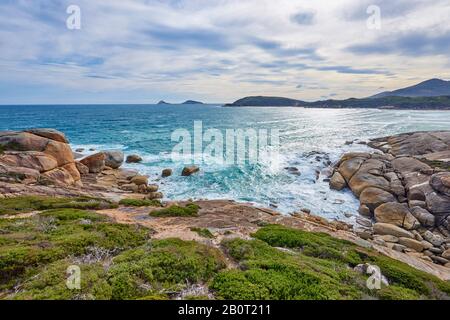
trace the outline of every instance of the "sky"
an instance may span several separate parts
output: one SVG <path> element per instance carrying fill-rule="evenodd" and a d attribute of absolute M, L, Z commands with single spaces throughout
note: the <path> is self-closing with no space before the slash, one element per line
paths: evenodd
<path fill-rule="evenodd" d="M 379 92 L 404 87 L 432 78 L 450 79 L 450 0 L 314 0 L 69 0 L 0 0 L 0 104 L 156 103 L 160 100 L 175 102 L 191 99 L 214 103 L 232 102 L 245 96 L 256 95 L 284 96 L 308 101 L 369 96 Z M 67 22 L 79 17 L 66 11 L 73 4 L 80 9 L 80 29 L 67 28 Z"/>

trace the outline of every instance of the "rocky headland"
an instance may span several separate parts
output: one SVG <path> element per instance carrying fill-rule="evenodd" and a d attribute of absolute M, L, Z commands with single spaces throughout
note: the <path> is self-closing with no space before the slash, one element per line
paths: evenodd
<path fill-rule="evenodd" d="M 164 196 L 158 192 L 158 185 L 150 183 L 148 177 L 140 174 L 136 171 L 120 168 L 124 162 L 124 154 L 120 151 L 103 151 L 75 160 L 80 156 L 72 151 L 68 140 L 63 133 L 52 129 L 34 129 L 20 132 L 8 131 L 0 132 L 0 197 L 9 197 L 23 195 L 70 196 L 99 196 L 118 201 L 123 198 L 159 199 Z M 132 155 L 127 158 L 127 162 L 139 162 L 139 156 Z"/>
<path fill-rule="evenodd" d="M 182 201 L 163 201 L 156 182 L 136 171 L 122 168 L 126 156 L 120 151 L 101 151 L 85 157 L 73 153 L 64 134 L 53 129 L 35 129 L 19 132 L 7 131 L 0 134 L 0 299 L 184 299 L 193 297 L 207 299 L 440 299 L 450 297 L 449 238 L 450 226 L 449 159 L 450 132 L 413 133 L 378 139 L 368 142 L 376 151 L 346 154 L 335 166 L 330 179 L 331 188 L 341 190 L 349 187 L 361 202 L 360 213 L 355 226 L 339 221 L 330 221 L 301 210 L 290 215 L 282 215 L 273 210 L 224 200 Z M 70 292 L 63 286 L 66 267 L 73 264 L 80 265 L 86 276 L 82 291 Z M 369 291 L 364 284 L 370 275 L 366 272 L 371 264 L 379 266 L 383 276 L 383 287 L 377 291 Z M 193 166 L 184 168 L 179 174 L 183 176 L 195 175 L 201 168 Z M 161 172 L 161 180 L 173 174 L 170 168 Z M 139 162 L 139 155 L 132 155 L 127 163 Z"/>
<path fill-rule="evenodd" d="M 359 213 L 362 217 L 357 219 L 358 226 L 354 229 L 361 238 L 373 240 L 377 244 L 432 262 L 450 267 L 450 132 L 415 132 L 371 140 L 368 145 L 378 151 L 345 154 L 335 166 L 335 171 L 330 180 L 330 188 L 341 190 L 348 187 L 360 201 Z"/>

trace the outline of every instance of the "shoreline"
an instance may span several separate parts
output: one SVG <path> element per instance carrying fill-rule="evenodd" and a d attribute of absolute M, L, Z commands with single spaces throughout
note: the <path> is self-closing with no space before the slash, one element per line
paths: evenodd
<path fill-rule="evenodd" d="M 0 222 L 10 224 L 19 219 L 27 221 L 42 221 L 42 215 L 95 214 L 105 217 L 116 224 L 148 230 L 154 242 L 178 239 L 177 250 L 185 243 L 193 243 L 220 251 L 228 241 L 244 241 L 250 245 L 258 233 L 286 233 L 282 238 L 301 232 L 307 232 L 303 236 L 322 237 L 325 233 L 333 239 L 344 240 L 357 248 L 374 254 L 389 258 L 388 266 L 394 266 L 398 261 L 424 273 L 446 281 L 450 281 L 450 215 L 441 213 L 443 208 L 450 208 L 450 165 L 450 131 L 410 133 L 370 140 L 368 145 L 376 150 L 368 152 L 352 152 L 343 155 L 329 174 L 330 188 L 337 190 L 350 189 L 360 201 L 359 215 L 354 214 L 355 224 L 351 225 L 341 221 L 334 221 L 314 215 L 314 210 L 299 210 L 290 215 L 279 214 L 276 209 L 260 208 L 255 205 L 228 200 L 208 200 L 160 201 L 163 197 L 156 181 L 133 170 L 121 168 L 126 159 L 121 151 L 97 151 L 76 161 L 64 133 L 50 129 L 34 129 L 23 132 L 1 132 L 0 137 L 2 148 L 0 155 Z M 319 259 L 335 259 L 333 252 L 342 244 L 330 242 L 319 255 Z M 278 252 L 289 255 L 297 254 L 294 248 L 280 244 L 274 246 Z M 240 270 L 241 266 L 235 259 L 226 256 L 228 268 Z M 194 175 L 202 168 L 188 167 L 183 170 L 183 175 Z M 164 176 L 175 174 L 171 171 L 160 173 Z M 139 155 L 134 155 L 133 159 L 139 162 Z M 350 265 L 356 270 L 362 266 Z"/>

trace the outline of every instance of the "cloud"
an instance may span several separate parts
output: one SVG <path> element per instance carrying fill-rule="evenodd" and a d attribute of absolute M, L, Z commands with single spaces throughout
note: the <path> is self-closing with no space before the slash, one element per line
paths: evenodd
<path fill-rule="evenodd" d="M 206 29 L 191 29 L 173 28 L 169 26 L 162 26 L 160 25 L 146 30 L 143 32 L 151 38 L 150 40 L 157 41 L 164 44 L 163 48 L 170 49 L 178 49 L 182 47 L 191 47 L 208 49 L 220 51 L 226 50 L 230 50 L 233 46 L 224 33 Z"/>
<path fill-rule="evenodd" d="M 337 2 L 322 0 L 226 0 L 127 0 L 77 0 L 82 16 L 82 30 L 68 30 L 65 25 L 67 5 L 74 3 L 69 0 L 2 0 L 0 4 L 0 84 L 9 84 L 0 96 L 0 103 L 18 103 L 22 101 L 40 103 L 52 102 L 53 97 L 73 99 L 66 103 L 81 101 L 102 102 L 128 99 L 132 102 L 146 102 L 174 96 L 178 100 L 194 98 L 199 100 L 232 101 L 245 95 L 264 94 L 286 96 L 306 100 L 313 100 L 332 92 L 344 97 L 356 95 L 367 96 L 377 91 L 381 84 L 389 90 L 410 85 L 413 78 L 444 77 L 449 64 L 450 32 L 448 21 L 450 6 L 447 0 L 397 0 L 344 0 Z M 382 11 L 382 30 L 374 31 L 366 29 L 367 8 L 368 4 L 379 4 Z"/>
<path fill-rule="evenodd" d="M 445 32 L 440 34 L 436 33 L 431 34 L 423 31 L 418 32 L 402 33 L 397 35 L 393 35 L 385 38 L 378 38 L 374 42 L 366 44 L 361 44 L 350 46 L 348 50 L 353 53 L 361 55 L 374 54 L 382 55 L 389 54 L 396 54 L 408 56 L 446 55 L 450 52 L 450 31 Z"/>
<path fill-rule="evenodd" d="M 297 13 L 291 17 L 291 20 L 295 23 L 301 25 L 311 25 L 315 23 L 315 13 L 313 12 L 299 12 Z"/>
<path fill-rule="evenodd" d="M 369 15 L 367 12 L 368 7 L 374 5 L 379 7 L 381 12 L 381 16 L 387 18 L 393 18 L 405 15 L 416 10 L 421 6 L 426 5 L 426 1 L 416 0 L 394 0 L 396 1 L 388 0 L 361 0 L 363 1 L 352 2 L 345 6 L 342 11 L 342 15 L 345 19 L 354 20 L 366 20 Z"/>

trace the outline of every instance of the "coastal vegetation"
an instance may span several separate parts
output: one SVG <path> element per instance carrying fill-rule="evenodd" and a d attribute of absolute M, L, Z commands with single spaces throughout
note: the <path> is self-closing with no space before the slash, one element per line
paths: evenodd
<path fill-rule="evenodd" d="M 100 198 L 82 197 L 67 198 L 59 197 L 35 196 L 20 196 L 18 197 L 2 199 L 0 202 L 0 215 L 13 215 L 19 213 L 24 213 L 39 210 L 44 210 L 61 208 L 84 209 L 104 209 L 117 207 L 117 204 L 111 202 Z"/>
<path fill-rule="evenodd" d="M 214 238 L 214 236 L 209 229 L 205 228 L 192 227 L 190 230 L 197 233 L 200 236 L 206 238 Z"/>
<path fill-rule="evenodd" d="M 30 216 L 5 219 L 0 217 L 0 298 L 7 299 L 173 299 L 180 297 L 184 299 L 400 299 L 441 299 L 450 296 L 450 284 L 426 273 L 347 241 L 336 239 L 326 234 L 309 232 L 277 225 L 264 226 L 253 234 L 253 240 L 230 237 L 223 240 L 219 247 L 173 238 L 156 240 L 151 238 L 151 230 L 140 226 L 115 223 L 108 218 L 93 211 L 70 208 L 72 201 L 59 199 L 61 207 L 65 204 L 70 207 L 38 211 Z M 381 290 L 369 290 L 365 284 L 370 275 L 358 271 L 357 267 L 363 264 L 373 264 L 379 266 L 383 275 L 388 279 L 389 286 L 383 285 Z M 79 266 L 81 273 L 81 288 L 70 291 L 66 285 L 68 266 Z M 205 237 L 211 236 L 204 229 L 192 227 L 193 231 Z M 194 287 L 204 289 L 192 293 Z M 194 208 L 192 203 L 183 208 Z M 232 261 L 233 269 L 227 261 Z M 24 206 L 26 212 L 30 206 Z"/>
<path fill-rule="evenodd" d="M 198 215 L 198 212 L 200 208 L 197 204 L 191 203 L 189 203 L 184 206 L 174 205 L 170 206 L 170 207 L 157 210 L 150 212 L 150 216 L 155 217 L 194 217 Z"/>
<path fill-rule="evenodd" d="M 155 199 L 151 200 L 147 199 L 123 199 L 119 201 L 119 204 L 124 206 L 139 207 L 160 207 L 162 206 L 161 201 Z"/>
<path fill-rule="evenodd" d="M 318 108 L 383 108 L 406 109 L 446 109 L 444 110 L 450 109 L 450 96 L 424 97 L 412 97 L 390 96 L 378 98 L 363 98 L 361 99 L 353 98 L 342 100 L 336 100 L 332 99 L 319 101 L 309 102 L 279 97 L 261 97 L 248 97 L 240 99 L 233 103 L 224 106 L 229 107 L 260 106 L 268 106 Z"/>

